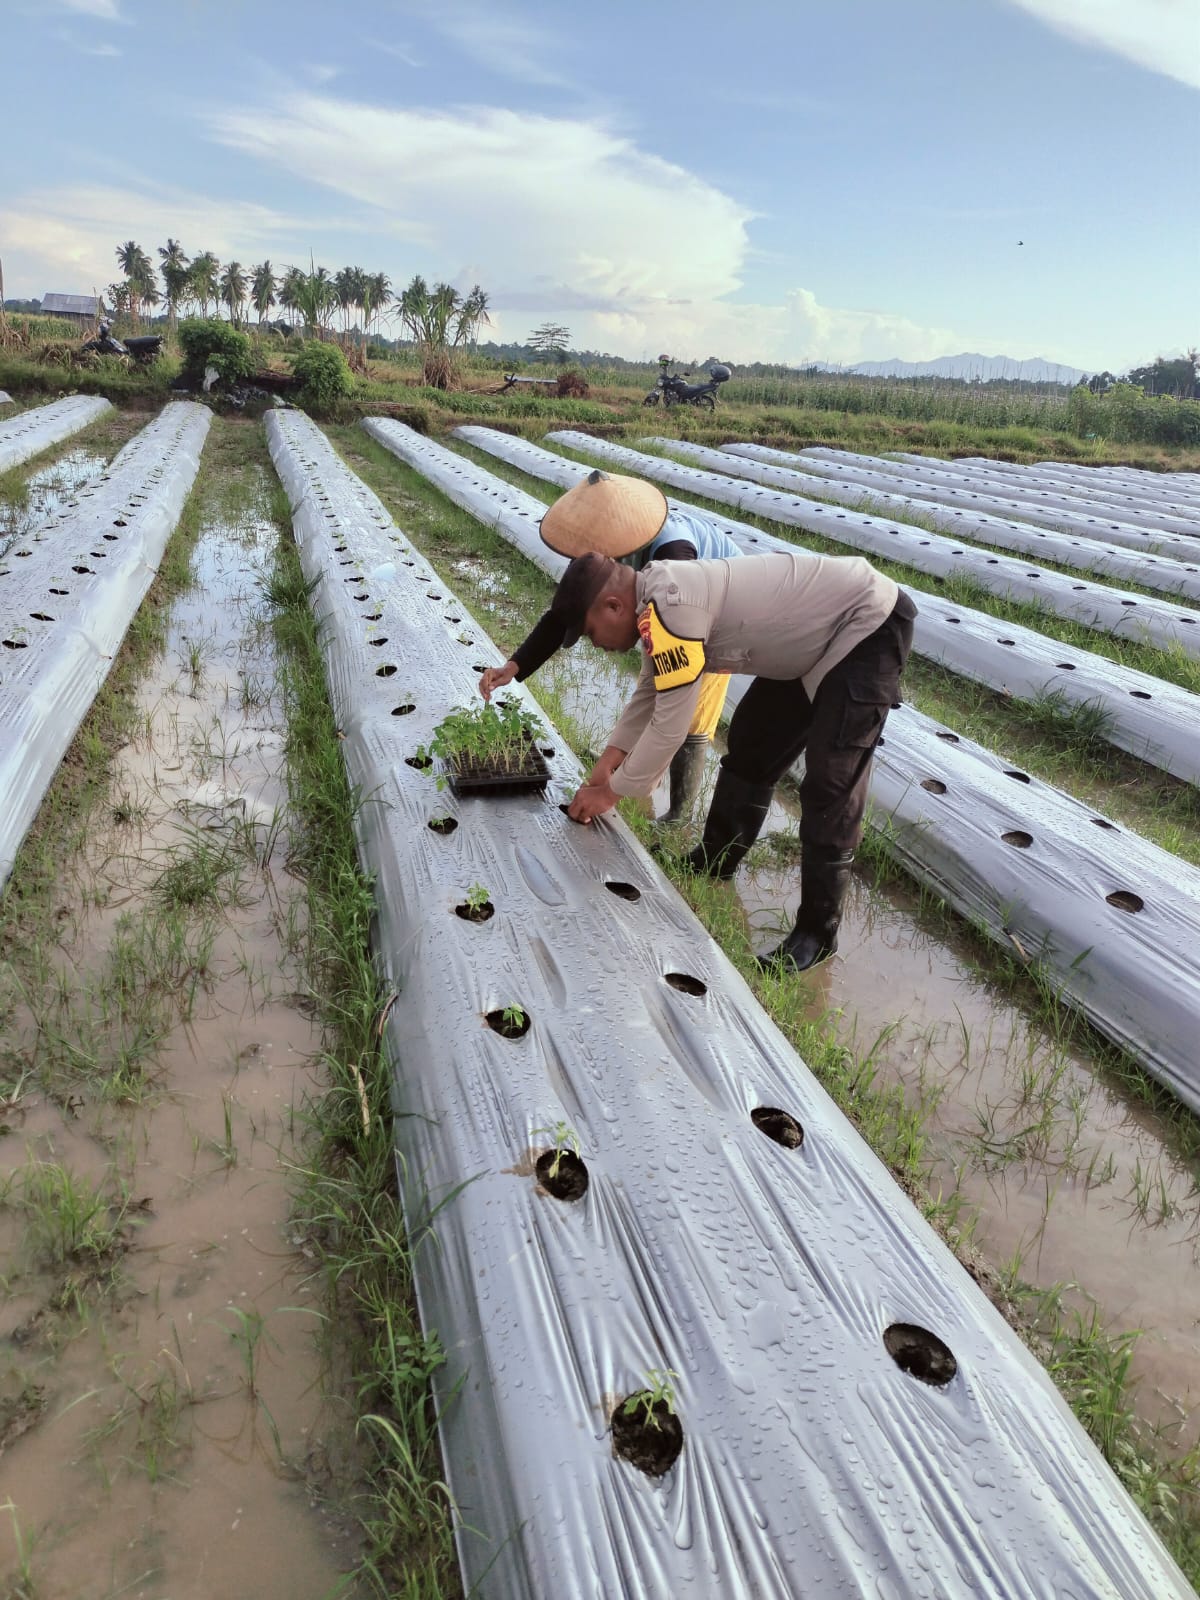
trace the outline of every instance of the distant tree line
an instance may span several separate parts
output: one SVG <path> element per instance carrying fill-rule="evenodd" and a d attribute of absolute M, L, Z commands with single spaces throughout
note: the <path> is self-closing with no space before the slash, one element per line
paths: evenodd
<path fill-rule="evenodd" d="M 174 329 L 181 311 L 206 317 L 224 307 L 233 326 L 243 327 L 253 310 L 261 327 L 276 306 L 293 320 L 274 324 L 289 331 L 295 321 L 320 340 L 335 336 L 347 348 L 353 338 L 359 351 L 373 338 L 381 318 L 394 314 L 422 355 L 424 381 L 442 388 L 450 384 L 455 350 L 474 343 L 479 326 L 490 323 L 487 293 L 477 284 L 465 295 L 448 283 L 429 284 L 417 274 L 402 291 L 395 291 L 388 276 L 351 265 L 334 272 L 311 263 L 309 272 L 291 265 L 276 269 L 270 260 L 248 267 L 235 260 L 222 264 L 211 250 L 188 257 L 179 241 L 170 238 L 157 249 L 157 262 L 133 239 L 119 245 L 114 252 L 123 277 L 109 286 L 106 295 L 114 310 L 138 320 L 162 306 L 169 329 Z"/>

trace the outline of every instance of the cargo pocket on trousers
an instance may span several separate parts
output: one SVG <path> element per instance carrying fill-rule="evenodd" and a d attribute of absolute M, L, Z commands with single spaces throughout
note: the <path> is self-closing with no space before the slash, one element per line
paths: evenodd
<path fill-rule="evenodd" d="M 837 748 L 873 749 L 879 741 L 891 703 L 891 699 L 880 699 L 884 687 L 876 679 L 867 684 L 848 679 L 845 684 L 845 696 L 841 724 L 837 740 Z"/>

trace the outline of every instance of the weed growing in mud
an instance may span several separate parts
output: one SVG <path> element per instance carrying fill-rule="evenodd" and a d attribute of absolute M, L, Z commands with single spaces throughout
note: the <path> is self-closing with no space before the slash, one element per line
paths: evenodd
<path fill-rule="evenodd" d="M 54 1269 L 75 1266 L 92 1270 L 109 1264 L 123 1250 L 128 1196 L 108 1193 L 77 1176 L 62 1164 L 33 1159 L 9 1179 L 0 1193 L 0 1203 L 23 1214 L 25 1230 L 25 1248 L 33 1263 Z"/>

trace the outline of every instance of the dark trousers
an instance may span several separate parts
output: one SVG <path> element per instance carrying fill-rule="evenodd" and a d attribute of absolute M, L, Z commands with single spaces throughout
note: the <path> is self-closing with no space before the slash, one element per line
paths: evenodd
<path fill-rule="evenodd" d="M 723 765 L 750 784 L 774 784 L 804 754 L 806 771 L 800 788 L 802 841 L 837 851 L 855 850 L 861 841 L 871 760 L 891 707 L 900 700 L 900 677 L 910 651 L 916 607 L 903 590 L 889 618 L 825 676 L 811 701 L 799 680 L 755 679 L 732 715 Z"/>

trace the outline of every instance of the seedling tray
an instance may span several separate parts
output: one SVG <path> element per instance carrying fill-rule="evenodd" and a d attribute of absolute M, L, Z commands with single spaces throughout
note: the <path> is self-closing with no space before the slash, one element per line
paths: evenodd
<path fill-rule="evenodd" d="M 456 796 L 469 795 L 479 796 L 543 792 L 549 781 L 550 771 L 539 750 L 532 745 L 523 756 L 519 767 L 501 766 L 470 755 L 459 756 L 446 763 L 446 774 L 451 790 Z"/>

